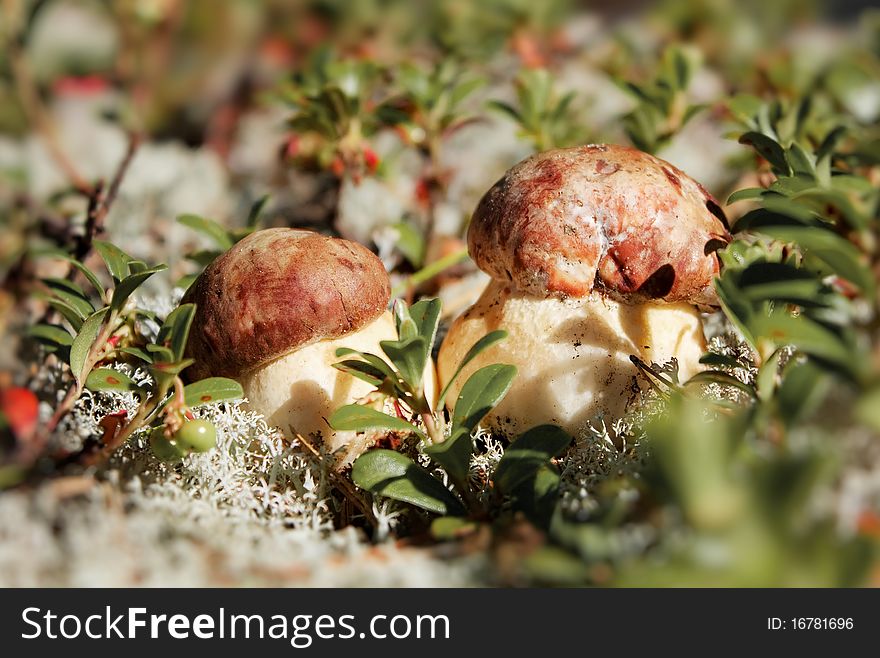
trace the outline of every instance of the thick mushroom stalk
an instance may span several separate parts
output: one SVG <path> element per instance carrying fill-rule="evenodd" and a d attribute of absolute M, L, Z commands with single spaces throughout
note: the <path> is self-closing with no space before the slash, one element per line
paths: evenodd
<path fill-rule="evenodd" d="M 637 397 L 641 383 L 629 355 L 660 364 L 676 358 L 681 380 L 700 370 L 699 358 L 706 347 L 699 311 L 718 306 L 712 281 L 720 269 L 716 251 L 731 240 L 726 221 L 716 201 L 700 185 L 669 163 L 631 148 L 609 145 L 592 145 L 537 154 L 512 168 L 482 199 L 469 227 L 468 246 L 477 265 L 494 278 L 478 302 L 453 324 L 441 348 L 438 363 L 441 384 L 445 383 L 470 345 L 489 330 L 505 328 L 510 336 L 472 361 L 457 382 L 465 381 L 470 372 L 495 361 L 517 365 L 519 373 L 509 394 L 486 420 L 496 430 L 512 435 L 538 423 L 553 422 L 577 435 L 594 416 L 619 417 Z M 455 383 L 447 399 L 453 404 L 458 391 Z"/>
<path fill-rule="evenodd" d="M 353 444 L 355 433 L 333 431 L 325 421 L 338 407 L 357 401 L 373 389 L 370 385 L 334 368 L 336 348 L 343 347 L 375 353 L 380 352 L 380 341 L 397 339 L 395 325 L 387 307 L 390 296 L 390 280 L 380 260 L 363 245 L 302 230 L 279 228 L 254 232 L 208 266 L 184 299 L 198 305 L 186 352 L 196 361 L 186 373 L 193 379 L 225 375 L 241 382 L 250 408 L 263 414 L 270 425 L 277 426 L 292 438 L 296 434 L 323 441 L 330 450 L 347 448 L 343 461 L 352 460 L 363 447 Z M 433 366 L 425 378 L 428 391 L 435 387 Z"/>

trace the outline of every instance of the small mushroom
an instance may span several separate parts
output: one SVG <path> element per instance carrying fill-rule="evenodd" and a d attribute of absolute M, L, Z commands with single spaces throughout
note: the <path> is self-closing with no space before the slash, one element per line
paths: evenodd
<path fill-rule="evenodd" d="M 650 363 L 677 360 L 679 377 L 683 380 L 698 372 L 705 343 L 699 310 L 718 306 L 712 279 L 720 271 L 716 250 L 730 242 L 729 228 L 719 205 L 703 187 L 669 163 L 635 149 L 612 145 L 591 145 L 540 153 L 516 165 L 482 197 L 468 230 L 468 247 L 474 262 L 493 278 L 479 300 L 453 324 L 440 350 L 437 369 L 443 385 L 471 345 L 489 331 L 501 328 L 510 332 L 507 339 L 478 355 L 456 381 L 447 400 L 453 405 L 461 383 L 476 369 L 493 362 L 513 363 L 519 370 L 512 389 L 486 420 L 493 429 L 512 435 L 539 423 L 556 423 L 575 435 L 597 414 L 612 418 L 622 416 L 642 385 L 629 355 Z"/>
<path fill-rule="evenodd" d="M 280 428 L 289 436 L 320 437 L 331 451 L 347 447 L 343 462 L 352 460 L 363 447 L 354 444 L 354 432 L 333 432 L 325 420 L 340 406 L 354 402 L 372 391 L 371 385 L 334 368 L 336 348 L 345 347 L 379 354 L 379 341 L 397 339 L 395 324 L 387 306 L 390 296 L 390 280 L 379 258 L 360 244 L 301 230 L 277 228 L 258 231 L 248 236 L 208 266 L 183 300 L 198 304 L 186 353 L 196 361 L 187 372 L 189 378 L 200 379 L 210 376 L 226 376 L 241 382 L 250 408 L 263 414 L 269 424 Z M 425 388 L 435 389 L 435 374 L 431 365 Z"/>

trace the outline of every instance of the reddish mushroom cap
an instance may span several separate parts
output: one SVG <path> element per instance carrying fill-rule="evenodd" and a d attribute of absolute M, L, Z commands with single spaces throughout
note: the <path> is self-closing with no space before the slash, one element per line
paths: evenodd
<path fill-rule="evenodd" d="M 469 227 L 468 250 L 478 266 L 497 280 L 510 280 L 519 290 L 538 296 L 588 296 L 594 289 L 625 302 L 635 303 L 649 299 L 671 302 L 685 301 L 702 306 L 718 306 L 712 281 L 720 270 L 716 251 L 731 240 L 727 221 L 717 202 L 702 186 L 669 163 L 632 148 L 613 145 L 590 145 L 540 153 L 514 166 L 482 197 Z"/>
<path fill-rule="evenodd" d="M 310 231 L 276 228 L 254 232 L 209 265 L 182 301 L 197 303 L 197 308 L 186 352 L 197 362 L 186 371 L 189 378 L 198 379 L 210 376 L 235 377 L 310 343 L 339 337 L 358 330 L 376 319 L 386 309 L 390 296 L 389 278 L 379 258 L 362 245 L 342 239 L 327 237 Z"/>

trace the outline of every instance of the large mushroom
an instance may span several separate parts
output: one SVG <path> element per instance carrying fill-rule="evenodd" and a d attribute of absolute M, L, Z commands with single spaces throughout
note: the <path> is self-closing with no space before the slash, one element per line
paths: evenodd
<path fill-rule="evenodd" d="M 336 348 L 345 347 L 377 354 L 382 340 L 397 340 L 396 326 L 387 308 L 390 295 L 390 280 L 379 258 L 360 244 L 301 230 L 277 228 L 254 232 L 208 266 L 183 300 L 198 304 L 186 353 L 196 360 L 186 374 L 197 380 L 209 376 L 228 376 L 241 382 L 250 407 L 291 436 L 320 437 L 330 450 L 348 447 L 343 462 L 353 458 L 362 446 L 353 445 L 354 432 L 334 432 L 325 421 L 339 406 L 352 403 L 372 390 L 368 384 L 334 368 Z M 434 389 L 434 367 L 426 378 L 426 389 Z"/>
<path fill-rule="evenodd" d="M 575 435 L 596 415 L 613 418 L 623 415 L 641 386 L 631 354 L 648 363 L 677 361 L 679 377 L 684 380 L 700 369 L 699 359 L 706 346 L 699 310 L 718 306 L 712 279 L 720 271 L 716 251 L 731 240 L 726 220 L 716 201 L 698 183 L 667 162 L 629 147 L 610 145 L 591 145 L 540 153 L 514 166 L 482 198 L 470 224 L 467 241 L 472 259 L 493 278 L 479 300 L 453 324 L 441 348 L 437 364 L 441 384 L 445 384 L 470 346 L 490 330 L 507 329 L 509 338 L 478 355 L 456 381 L 446 399 L 454 404 L 460 385 L 472 371 L 493 362 L 512 363 L 519 368 L 512 389 L 485 421 L 495 430 L 512 435 L 539 423 L 556 423 Z"/>

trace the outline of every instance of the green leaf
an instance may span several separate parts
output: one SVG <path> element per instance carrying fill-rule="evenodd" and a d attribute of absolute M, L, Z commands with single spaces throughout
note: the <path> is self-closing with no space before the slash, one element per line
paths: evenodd
<path fill-rule="evenodd" d="M 880 432 L 880 386 L 876 386 L 866 392 L 860 397 L 855 406 L 855 415 L 858 420 L 875 431 Z"/>
<path fill-rule="evenodd" d="M 740 273 L 738 282 L 743 298 L 758 303 L 765 301 L 773 301 L 800 305 L 806 307 L 829 306 L 834 301 L 830 298 L 834 293 L 816 275 L 805 269 L 797 268 L 787 263 L 767 262 L 754 262 Z"/>
<path fill-rule="evenodd" d="M 442 308 L 442 302 L 436 298 L 420 300 L 409 308 L 410 316 L 417 326 L 418 334 L 425 339 L 426 345 L 425 359 L 426 361 L 434 344 L 439 323 L 440 316 Z"/>
<path fill-rule="evenodd" d="M 50 290 L 52 295 L 61 300 L 66 304 L 77 311 L 83 320 L 90 315 L 96 310 L 83 291 L 77 286 L 67 281 L 60 279 L 43 279 L 42 281 Z"/>
<path fill-rule="evenodd" d="M 828 156 L 830 156 L 837 144 L 843 137 L 846 134 L 847 130 L 844 126 L 838 126 L 828 133 L 820 145 L 816 150 L 816 157 L 818 161 Z"/>
<path fill-rule="evenodd" d="M 99 253 L 116 284 L 126 278 L 129 274 L 128 264 L 132 261 L 131 257 L 113 244 L 105 241 L 95 240 L 93 244 L 94 249 Z"/>
<path fill-rule="evenodd" d="M 810 177 L 815 178 L 816 173 L 815 164 L 810 155 L 798 143 L 794 142 L 789 148 L 787 155 L 787 160 L 792 170 L 796 174 L 804 174 Z"/>
<path fill-rule="evenodd" d="M 198 265 L 201 269 L 205 268 L 224 252 L 213 249 L 208 249 L 206 250 L 197 250 L 186 255 L 186 258 Z"/>
<path fill-rule="evenodd" d="M 250 228 L 255 228 L 266 205 L 270 199 L 270 194 L 265 194 L 255 201 L 252 205 L 250 209 L 246 223 L 246 226 Z"/>
<path fill-rule="evenodd" d="M 715 287 L 720 303 L 725 315 L 740 331 L 746 340 L 753 348 L 757 348 L 755 337 L 750 326 L 750 321 L 754 314 L 750 304 L 741 296 L 740 292 L 733 279 L 733 273 L 729 271 L 715 279 Z"/>
<path fill-rule="evenodd" d="M 51 298 L 46 301 L 52 308 L 59 312 L 62 317 L 69 322 L 74 331 L 78 332 L 81 329 L 84 319 L 80 312 L 62 300 L 55 298 Z"/>
<path fill-rule="evenodd" d="M 714 384 L 736 388 L 744 392 L 753 398 L 756 396 L 755 390 L 735 377 L 722 371 L 709 370 L 700 372 L 691 377 L 684 385 L 686 386 Z"/>
<path fill-rule="evenodd" d="M 159 376 L 174 376 L 179 374 L 196 361 L 192 358 L 174 362 L 154 362 L 149 370 Z"/>
<path fill-rule="evenodd" d="M 744 200 L 754 200 L 760 198 L 765 191 L 765 188 L 756 187 L 751 188 L 744 188 L 735 192 L 728 197 L 727 204 L 732 204 Z"/>
<path fill-rule="evenodd" d="M 210 238 L 221 250 L 226 251 L 234 245 L 225 228 L 215 221 L 192 214 L 185 214 L 178 216 L 177 221 Z"/>
<path fill-rule="evenodd" d="M 159 344 L 169 346 L 173 355 L 172 360 L 179 360 L 183 358 L 191 325 L 196 311 L 196 304 L 189 303 L 180 305 L 169 313 L 159 332 L 157 340 Z"/>
<path fill-rule="evenodd" d="M 727 105 L 732 114 L 742 123 L 751 127 L 755 126 L 753 118 L 758 112 L 762 104 L 762 100 L 755 96 L 747 94 L 739 94 L 727 100 Z"/>
<path fill-rule="evenodd" d="M 73 338 L 67 330 L 57 325 L 39 324 L 28 328 L 27 335 L 31 336 L 42 343 L 65 347 L 71 347 Z"/>
<path fill-rule="evenodd" d="M 242 387 L 236 380 L 220 377 L 211 377 L 190 384 L 184 387 L 185 404 L 191 407 L 216 402 L 241 399 L 245 396 Z"/>
<path fill-rule="evenodd" d="M 781 383 L 777 390 L 775 397 L 781 418 L 789 425 L 801 420 L 819 408 L 822 399 L 832 384 L 832 378 L 827 369 L 821 367 L 812 360 L 801 360 L 793 359 L 784 369 Z M 874 408 L 880 410 L 880 406 Z"/>
<path fill-rule="evenodd" d="M 63 250 L 51 248 L 49 249 L 39 249 L 32 252 L 35 257 L 42 256 L 50 256 L 59 258 L 65 260 L 84 275 L 85 277 L 103 299 L 105 295 L 104 289 L 98 277 L 92 270 Z"/>
<path fill-rule="evenodd" d="M 469 378 L 462 388 L 454 408 L 453 419 L 453 431 L 460 427 L 467 428 L 470 432 L 474 431 L 479 423 L 503 398 L 509 390 L 517 371 L 516 366 L 504 364 L 493 364 L 479 369 Z"/>
<path fill-rule="evenodd" d="M 536 475 L 541 467 L 549 463 L 552 458 L 562 455 L 572 441 L 572 437 L 558 426 L 552 425 L 540 425 L 525 432 L 506 449 L 496 469 L 494 477 L 495 483 L 503 493 L 510 494 L 520 485 Z"/>
<path fill-rule="evenodd" d="M 466 487 L 471 455 L 473 450 L 470 431 L 465 427 L 459 427 L 443 442 L 428 446 L 423 450 L 429 457 L 446 471 L 454 483 L 459 487 Z"/>
<path fill-rule="evenodd" d="M 414 432 L 422 438 L 426 438 L 424 433 L 419 429 L 403 419 L 384 413 L 373 408 L 355 404 L 350 404 L 341 407 L 332 414 L 328 421 L 329 425 L 336 431 L 352 431 L 361 432 L 372 429 L 385 429 L 404 432 Z"/>
<path fill-rule="evenodd" d="M 440 394 L 438 402 L 438 408 L 442 409 L 444 401 L 452 384 L 458 377 L 464 368 L 478 355 L 488 348 L 506 338 L 508 334 L 505 330 L 495 330 L 490 332 L 477 341 L 468 351 L 459 364 L 456 370 L 443 389 Z"/>
<path fill-rule="evenodd" d="M 737 359 L 733 357 L 712 352 L 708 352 L 700 358 L 699 363 L 704 365 L 734 368 L 745 368 L 748 366 L 742 363 Z"/>
<path fill-rule="evenodd" d="M 751 145 L 763 158 L 769 162 L 774 169 L 784 175 L 791 174 L 783 148 L 773 139 L 757 132 L 747 132 L 740 136 L 739 141 L 742 144 Z"/>
<path fill-rule="evenodd" d="M 355 360 L 346 360 L 332 364 L 333 367 L 339 370 L 364 381 L 375 387 L 380 387 L 385 379 L 384 373 L 367 362 Z"/>
<path fill-rule="evenodd" d="M 508 103 L 496 100 L 491 100 L 487 105 L 490 109 L 495 110 L 511 119 L 517 123 L 523 123 L 523 118 L 517 109 Z"/>
<path fill-rule="evenodd" d="M 128 269 L 129 275 L 137 274 L 145 271 L 148 269 L 148 265 L 143 260 L 132 259 L 128 264 Z"/>
<path fill-rule="evenodd" d="M 49 277 L 41 279 L 41 280 L 46 286 L 53 290 L 64 290 L 77 296 L 84 299 L 88 299 L 88 296 L 80 286 L 70 280 L 54 277 Z"/>
<path fill-rule="evenodd" d="M 134 291 L 153 275 L 166 269 L 167 265 L 159 265 L 129 276 L 119 282 L 114 290 L 110 305 L 115 310 L 120 310 Z"/>
<path fill-rule="evenodd" d="M 514 489 L 512 494 L 515 500 L 515 509 L 521 510 L 531 522 L 540 528 L 548 529 L 555 510 L 557 509 L 560 477 L 558 470 L 553 464 L 544 463 L 531 478 L 526 479 Z"/>
<path fill-rule="evenodd" d="M 831 330 L 803 315 L 795 317 L 783 310 L 763 316 L 756 316 L 753 322 L 755 334 L 770 339 L 778 346 L 793 345 L 806 353 L 839 365 L 847 371 L 852 372 L 859 366 L 858 357 L 845 343 L 841 338 Z"/>
<path fill-rule="evenodd" d="M 433 519 L 430 527 L 430 531 L 433 538 L 438 541 L 451 541 L 470 534 L 479 527 L 477 523 L 466 518 L 453 516 L 441 516 Z"/>
<path fill-rule="evenodd" d="M 399 340 L 408 340 L 418 336 L 418 328 L 415 322 L 408 315 L 397 319 L 397 331 Z"/>
<path fill-rule="evenodd" d="M 186 359 L 179 362 L 161 362 L 157 361 L 148 366 L 148 370 L 156 383 L 156 388 L 162 396 L 174 385 L 175 377 L 179 376 L 181 372 L 194 363 L 194 359 Z"/>
<path fill-rule="evenodd" d="M 369 451 L 358 458 L 353 465 L 351 475 L 353 482 L 358 486 L 375 494 L 412 504 L 431 512 L 443 515 L 462 515 L 465 511 L 461 503 L 436 479 L 406 456 L 391 450 L 380 449 Z"/>
<path fill-rule="evenodd" d="M 875 284 L 870 269 L 861 261 L 862 255 L 858 248 L 847 240 L 828 230 L 814 227 L 788 226 L 762 226 L 754 230 L 771 237 L 796 244 L 824 262 L 843 278 L 851 282 L 861 290 L 869 295 L 873 292 Z"/>
<path fill-rule="evenodd" d="M 769 401 L 775 393 L 779 368 L 779 362 L 782 355 L 782 350 L 776 350 L 761 366 L 758 371 L 756 378 L 755 388 L 759 399 L 765 402 Z"/>
<path fill-rule="evenodd" d="M 396 245 L 397 248 L 410 264 L 417 269 L 421 268 L 423 264 L 426 248 L 425 240 L 421 232 L 408 222 L 400 222 L 392 226 L 398 232 L 398 239 Z"/>
<path fill-rule="evenodd" d="M 410 338 L 418 333 L 415 323 L 412 319 L 410 314 L 408 305 L 403 300 L 395 300 L 392 307 L 392 311 L 399 339 L 406 339 Z"/>
<path fill-rule="evenodd" d="M 135 357 L 140 359 L 148 364 L 153 364 L 153 357 L 146 351 L 139 348 L 133 347 L 122 347 L 117 349 L 121 353 L 127 354 Z"/>
<path fill-rule="evenodd" d="M 198 278 L 199 274 L 192 274 L 188 275 L 185 275 L 181 277 L 175 282 L 174 287 L 182 289 L 185 293 L 193 284 Z"/>
<path fill-rule="evenodd" d="M 85 370 L 87 359 L 94 343 L 98 336 L 109 310 L 108 308 L 103 308 L 89 316 L 84 322 L 79 332 L 72 342 L 70 350 L 70 366 L 72 374 L 78 383 L 82 383 L 87 374 Z"/>
<path fill-rule="evenodd" d="M 385 353 L 396 367 L 404 381 L 415 391 L 419 391 L 426 362 L 426 339 L 421 336 L 414 336 L 408 339 L 395 341 L 380 341 L 380 346 Z"/>
<path fill-rule="evenodd" d="M 388 364 L 380 357 L 372 353 L 362 352 L 348 348 L 338 348 L 336 351 L 336 356 L 341 357 L 350 355 L 354 355 L 358 356 L 371 365 L 376 370 L 380 372 L 388 379 L 395 382 L 398 380 L 398 376 Z"/>
<path fill-rule="evenodd" d="M 94 391 L 130 391 L 139 389 L 137 384 L 125 374 L 111 368 L 104 367 L 96 369 L 89 373 L 86 379 L 85 387 Z"/>
<path fill-rule="evenodd" d="M 147 344 L 146 347 L 147 352 L 155 355 L 151 360 L 155 362 L 166 363 L 170 363 L 174 361 L 174 354 L 170 348 L 161 345 L 153 344 Z"/>
<path fill-rule="evenodd" d="M 793 198 L 808 203 L 813 207 L 827 215 L 837 211 L 851 227 L 861 230 L 866 228 L 871 219 L 870 214 L 857 209 L 845 192 L 838 189 L 827 189 L 815 187 L 810 187 L 796 194 Z M 843 178 L 843 176 L 835 176 L 834 181 Z"/>

